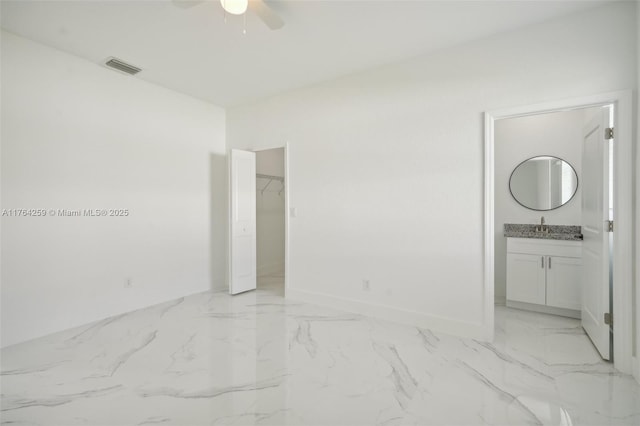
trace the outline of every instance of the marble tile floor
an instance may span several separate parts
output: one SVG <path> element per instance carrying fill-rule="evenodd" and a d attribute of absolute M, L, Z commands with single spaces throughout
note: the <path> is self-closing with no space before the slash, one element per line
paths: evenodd
<path fill-rule="evenodd" d="M 233 297 L 223 293 L 201 293 L 3 349 L 1 353 L 1 423 L 8 425 L 472 425 L 491 424 L 520 425 L 640 424 L 640 386 L 629 376 L 617 373 L 609 363 L 601 361 L 576 320 L 497 307 L 495 342 L 483 343 L 287 300 L 268 287 Z"/>

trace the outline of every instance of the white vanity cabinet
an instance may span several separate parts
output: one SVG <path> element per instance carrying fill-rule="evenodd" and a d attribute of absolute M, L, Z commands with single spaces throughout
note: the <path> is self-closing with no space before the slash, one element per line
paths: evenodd
<path fill-rule="evenodd" d="M 581 307 L 581 259 L 582 241 L 577 241 L 525 238 L 507 238 L 507 306 L 524 309 L 579 318 Z"/>

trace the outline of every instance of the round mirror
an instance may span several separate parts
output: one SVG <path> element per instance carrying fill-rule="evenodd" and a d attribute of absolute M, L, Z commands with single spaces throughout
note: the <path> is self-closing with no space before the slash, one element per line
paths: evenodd
<path fill-rule="evenodd" d="M 578 181 L 577 175 L 573 167 L 567 162 L 557 157 L 545 156 L 537 156 L 524 161 L 517 166 L 512 173 L 509 182 L 510 191 L 515 200 L 524 207 L 534 210 L 543 211 L 556 209 L 570 201 L 577 191 Z"/>

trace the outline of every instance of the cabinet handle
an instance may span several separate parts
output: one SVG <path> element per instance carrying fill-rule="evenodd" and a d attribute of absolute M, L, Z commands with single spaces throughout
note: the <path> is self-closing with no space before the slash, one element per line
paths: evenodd
<path fill-rule="evenodd" d="M 552 262 L 551 261 L 551 256 L 549 256 L 548 261 L 548 268 L 551 269 Z"/>
<path fill-rule="evenodd" d="M 541 256 L 541 268 L 545 269 L 544 268 L 544 256 Z"/>

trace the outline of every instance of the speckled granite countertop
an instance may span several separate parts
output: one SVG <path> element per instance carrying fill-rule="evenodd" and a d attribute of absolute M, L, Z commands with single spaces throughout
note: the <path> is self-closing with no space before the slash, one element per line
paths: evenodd
<path fill-rule="evenodd" d="M 583 237 L 581 233 L 581 226 L 563 225 L 548 225 L 549 233 L 544 233 L 536 232 L 536 227 L 540 225 L 524 224 L 504 224 L 504 237 L 526 238 L 547 239 L 571 241 L 582 241 Z"/>

